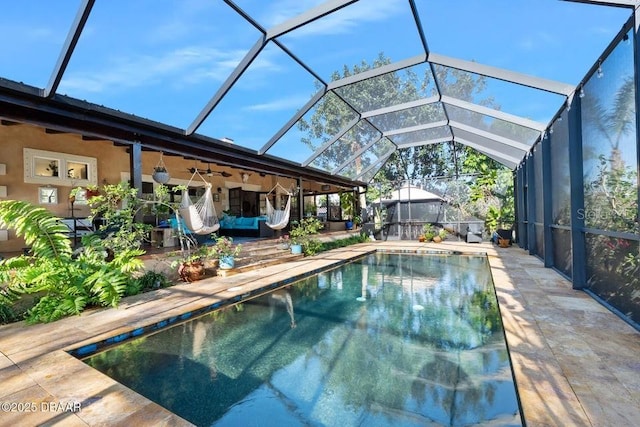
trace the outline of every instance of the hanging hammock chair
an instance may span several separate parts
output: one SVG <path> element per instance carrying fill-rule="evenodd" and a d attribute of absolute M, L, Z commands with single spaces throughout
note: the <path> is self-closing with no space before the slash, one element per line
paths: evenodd
<path fill-rule="evenodd" d="M 266 225 L 272 229 L 276 230 L 280 230 L 286 227 L 289 222 L 291 203 L 291 193 L 284 189 L 278 182 L 271 191 L 266 196 L 266 210 L 267 216 Z M 287 201 L 283 210 L 278 209 L 274 209 L 269 199 L 269 195 L 279 187 L 287 194 Z"/>
<path fill-rule="evenodd" d="M 187 190 L 182 190 L 182 197 L 179 212 L 190 231 L 196 234 L 201 235 L 209 234 L 217 231 L 220 227 L 219 222 L 215 208 L 211 188 L 211 184 L 204 179 L 196 169 L 188 183 L 187 188 L 197 174 L 205 185 L 205 193 L 194 204 L 191 200 Z"/>

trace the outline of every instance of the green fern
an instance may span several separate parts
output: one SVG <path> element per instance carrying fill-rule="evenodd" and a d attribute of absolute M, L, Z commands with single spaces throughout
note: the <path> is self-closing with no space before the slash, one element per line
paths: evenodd
<path fill-rule="evenodd" d="M 8 200 L 0 202 L 0 224 L 5 228 L 10 228 L 15 230 L 18 236 L 22 237 L 31 248 L 31 252 L 35 258 L 55 258 L 59 260 L 67 260 L 71 258 L 72 250 L 70 241 L 65 234 L 67 227 L 63 224 L 49 211 L 43 208 L 35 206 L 25 201 Z"/>
<path fill-rule="evenodd" d="M 144 266 L 142 261 L 135 258 L 145 252 L 141 250 L 126 249 L 118 252 L 111 261 L 107 261 L 109 253 L 103 241 L 97 236 L 84 237 L 82 250 L 79 254 L 73 255 L 70 241 L 64 233 L 66 229 L 53 214 L 45 209 L 20 201 L 1 201 L 0 206 L 0 226 L 13 229 L 31 248 L 31 255 L 23 255 L 0 262 L 0 283 L 5 283 L 8 295 L 15 295 L 23 293 L 45 293 L 27 313 L 27 322 L 50 322 L 66 316 L 80 313 L 89 305 L 116 306 L 127 291 L 127 283 L 134 280 L 133 275 Z M 7 298 L 0 298 L 0 320 L 11 315 L 10 308 L 13 301 Z"/>

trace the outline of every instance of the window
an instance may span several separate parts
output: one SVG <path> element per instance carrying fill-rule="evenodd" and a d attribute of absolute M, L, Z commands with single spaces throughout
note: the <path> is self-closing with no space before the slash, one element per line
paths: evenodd
<path fill-rule="evenodd" d="M 24 182 L 29 183 L 55 185 L 72 187 L 79 186 L 97 185 L 97 162 L 96 158 L 81 156 L 71 154 L 24 148 Z"/>

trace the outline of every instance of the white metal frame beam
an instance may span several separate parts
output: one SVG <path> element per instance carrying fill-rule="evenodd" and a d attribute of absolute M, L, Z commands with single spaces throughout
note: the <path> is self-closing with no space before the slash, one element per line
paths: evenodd
<path fill-rule="evenodd" d="M 269 40 L 276 38 L 305 25 L 358 1 L 359 0 L 330 0 L 332 1 L 327 1 L 295 17 L 273 27 L 267 30 L 266 38 Z"/>
<path fill-rule="evenodd" d="M 445 104 L 457 107 L 508 122 L 537 131 L 542 132 L 546 130 L 548 124 L 545 124 L 518 116 L 509 114 L 502 111 L 490 108 L 448 96 L 443 95 L 441 101 Z"/>
<path fill-rule="evenodd" d="M 489 155 L 496 160 L 512 168 L 518 165 L 521 159 L 506 155 L 498 151 L 486 147 L 479 143 L 471 141 L 470 140 L 458 137 L 454 137 L 454 141 L 470 147 Z"/>
<path fill-rule="evenodd" d="M 640 1 L 634 0 L 561 0 L 567 2 L 589 4 L 598 5 L 612 7 L 637 8 L 640 6 Z"/>
<path fill-rule="evenodd" d="M 530 150 L 531 146 L 527 144 L 504 137 L 495 134 L 478 128 L 454 121 L 450 121 L 449 124 L 452 129 L 453 134 L 455 135 L 455 130 L 457 129 L 468 132 L 481 137 L 492 140 L 497 142 L 526 152 Z"/>
<path fill-rule="evenodd" d="M 435 139 L 425 140 L 404 144 L 396 144 L 398 148 L 399 149 L 403 149 L 408 148 L 425 145 L 429 145 L 449 142 L 453 140 L 453 136 L 449 136 L 447 137 L 437 138 Z"/>
<path fill-rule="evenodd" d="M 426 54 L 421 54 L 404 60 L 368 70 L 357 74 L 333 81 L 328 84 L 328 89 L 330 90 L 353 84 L 365 80 L 413 66 L 421 64 L 426 62 Z"/>
<path fill-rule="evenodd" d="M 400 104 L 398 104 L 374 110 L 370 110 L 362 113 L 361 116 L 363 119 L 377 116 L 391 113 L 427 105 L 439 102 L 440 98 L 439 96 L 432 96 L 430 97 L 424 98 Z"/>
<path fill-rule="evenodd" d="M 558 82 L 512 71 L 479 63 L 450 57 L 430 52 L 428 56 L 428 61 L 435 64 L 497 79 L 561 95 L 568 96 L 575 91 L 575 86 L 565 83 Z"/>
<path fill-rule="evenodd" d="M 447 126 L 449 121 L 444 120 L 438 121 L 425 124 L 396 129 L 382 133 L 385 137 L 403 134 L 412 132 L 434 128 L 438 127 Z"/>

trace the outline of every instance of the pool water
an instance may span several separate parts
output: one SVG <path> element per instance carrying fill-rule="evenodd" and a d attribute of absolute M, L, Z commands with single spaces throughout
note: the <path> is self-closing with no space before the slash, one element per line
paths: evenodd
<path fill-rule="evenodd" d="M 278 426 L 315 425 L 338 426 L 402 426 L 490 424 L 494 426 L 522 426 L 515 387 L 488 262 L 484 257 L 455 255 L 447 256 L 377 253 L 257 298 L 129 342 L 85 359 L 90 365 L 196 425 L 236 426 L 241 425 Z"/>

